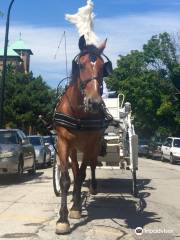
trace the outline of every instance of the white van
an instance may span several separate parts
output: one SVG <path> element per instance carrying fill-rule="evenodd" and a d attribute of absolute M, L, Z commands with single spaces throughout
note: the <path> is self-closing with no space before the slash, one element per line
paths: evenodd
<path fill-rule="evenodd" d="M 174 137 L 168 137 L 162 145 L 161 150 L 161 158 L 162 160 L 166 159 L 170 161 L 171 164 L 173 164 L 177 161 L 180 161 L 180 138 Z"/>

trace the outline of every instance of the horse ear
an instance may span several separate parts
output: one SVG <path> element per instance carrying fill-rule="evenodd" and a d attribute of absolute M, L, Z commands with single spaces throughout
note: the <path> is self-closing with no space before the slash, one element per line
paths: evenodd
<path fill-rule="evenodd" d="M 99 47 L 99 53 L 102 54 L 106 46 L 107 41 L 107 37 L 106 39 Z"/>
<path fill-rule="evenodd" d="M 86 41 L 84 35 L 82 35 L 79 40 L 79 48 L 82 52 L 85 48 L 86 46 Z"/>

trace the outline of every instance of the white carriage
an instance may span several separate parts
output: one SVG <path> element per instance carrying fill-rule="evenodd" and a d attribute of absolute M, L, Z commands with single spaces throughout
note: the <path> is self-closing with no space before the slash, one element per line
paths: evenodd
<path fill-rule="evenodd" d="M 100 168 L 109 166 L 113 169 L 113 166 L 117 166 L 121 169 L 130 170 L 132 174 L 132 192 L 134 196 L 137 196 L 138 190 L 137 192 L 137 187 L 136 172 L 138 169 L 138 137 L 135 133 L 134 126 L 132 123 L 133 118 L 132 117 L 131 104 L 128 102 L 124 103 L 124 94 L 119 94 L 117 98 L 108 98 L 104 99 L 105 104 L 108 111 L 113 118 L 117 123 L 116 127 L 110 125 L 105 132 L 104 138 L 107 143 L 107 154 L 103 157 L 99 157 L 98 160 L 104 165 Z M 59 183 L 60 179 L 60 173 L 57 164 L 55 160 L 53 168 L 53 185 L 56 196 L 60 196 L 60 187 Z M 81 153 L 79 153 L 77 158 L 81 159 Z"/>
<path fill-rule="evenodd" d="M 129 170 L 132 172 L 132 191 L 134 196 L 137 196 L 137 189 L 136 172 L 138 169 L 138 137 L 135 133 L 134 126 L 132 122 L 133 120 L 131 108 L 131 104 L 128 102 L 124 103 L 124 94 L 119 94 L 117 98 L 108 98 L 104 99 L 105 104 L 109 112 L 113 117 L 113 119 L 119 123 L 117 127 L 109 126 L 106 131 L 104 137 L 107 143 L 107 153 L 105 157 L 100 157 L 99 159 L 103 164 L 103 166 L 118 166 L 122 169 Z"/>

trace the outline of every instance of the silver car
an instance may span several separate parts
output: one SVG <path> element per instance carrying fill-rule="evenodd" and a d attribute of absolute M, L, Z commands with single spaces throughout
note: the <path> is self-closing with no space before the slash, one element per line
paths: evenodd
<path fill-rule="evenodd" d="M 22 176 L 24 171 L 27 170 L 30 174 L 35 174 L 36 170 L 35 165 L 35 154 L 34 147 L 30 144 L 28 139 L 24 133 L 21 130 L 17 129 L 0 129 L 0 174 L 3 174 L 16 173 L 20 176 Z"/>
<path fill-rule="evenodd" d="M 30 136 L 28 136 L 30 142 L 34 147 L 35 151 L 36 163 L 39 165 L 44 167 L 52 165 L 51 164 L 51 152 L 47 146 L 45 144 L 42 136 L 34 135 Z"/>
<path fill-rule="evenodd" d="M 43 137 L 45 145 L 50 149 L 51 153 L 51 163 L 53 163 L 56 156 L 55 147 L 55 136 L 45 136 Z"/>

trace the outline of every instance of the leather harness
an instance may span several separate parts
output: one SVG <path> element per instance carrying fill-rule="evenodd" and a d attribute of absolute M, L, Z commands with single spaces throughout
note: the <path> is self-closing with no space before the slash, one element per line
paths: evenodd
<path fill-rule="evenodd" d="M 102 130 L 107 128 L 111 120 L 106 118 L 100 119 L 83 119 L 75 118 L 71 116 L 67 115 L 63 113 L 56 112 L 54 115 L 54 122 L 56 125 L 63 126 L 63 127 L 75 130 L 86 131 L 99 130 L 103 129 Z"/>

